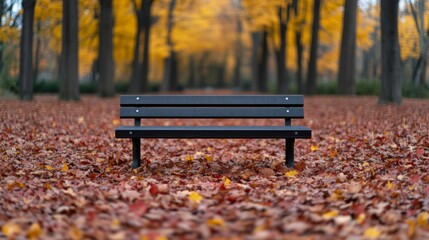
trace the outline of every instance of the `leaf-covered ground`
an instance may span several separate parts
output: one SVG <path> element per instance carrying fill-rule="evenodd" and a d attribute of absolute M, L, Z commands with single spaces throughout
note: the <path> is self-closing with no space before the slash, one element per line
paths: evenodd
<path fill-rule="evenodd" d="M 131 143 L 129 139 L 114 139 L 114 128 L 119 125 L 131 124 L 131 120 L 118 120 L 119 99 L 102 100 L 94 97 L 83 97 L 81 102 L 59 102 L 55 96 L 38 96 L 34 102 L 20 102 L 16 100 L 0 100 L 0 238 L 65 239 L 297 239 L 368 239 L 372 238 L 391 239 L 429 239 L 429 100 L 405 100 L 403 106 L 378 106 L 376 97 L 305 97 L 305 119 L 292 121 L 294 125 L 306 125 L 313 129 L 312 140 L 297 140 L 295 148 L 296 170 L 287 169 L 284 165 L 284 140 L 263 139 L 259 140 L 204 139 L 160 139 L 142 140 L 143 166 L 135 171 L 131 170 Z M 283 120 L 167 120 L 144 120 L 145 125 L 219 125 L 283 125 Z"/>

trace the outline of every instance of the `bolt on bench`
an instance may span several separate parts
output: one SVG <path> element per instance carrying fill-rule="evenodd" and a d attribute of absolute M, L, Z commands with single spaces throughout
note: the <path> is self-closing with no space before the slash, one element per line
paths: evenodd
<path fill-rule="evenodd" d="M 161 95 L 150 96 L 146 95 L 128 95 L 120 97 L 120 118 L 134 118 L 134 126 L 119 126 L 115 131 L 115 138 L 132 138 L 133 156 L 132 168 L 140 167 L 140 138 L 269 138 L 286 138 L 286 166 L 294 168 L 294 145 L 295 139 L 304 138 L 311 138 L 311 129 L 303 126 L 291 126 L 291 118 L 304 118 L 304 99 L 302 95 L 259 95 L 207 96 L 189 96 Z M 261 118 L 285 118 L 285 126 L 141 126 L 141 118 Z"/>

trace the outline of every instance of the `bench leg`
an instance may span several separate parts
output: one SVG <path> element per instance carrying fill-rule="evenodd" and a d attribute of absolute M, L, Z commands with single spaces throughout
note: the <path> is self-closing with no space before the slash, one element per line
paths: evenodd
<path fill-rule="evenodd" d="M 294 145 L 295 139 L 286 139 L 286 166 L 290 168 L 294 168 Z"/>
<path fill-rule="evenodd" d="M 140 138 L 132 138 L 132 145 L 133 155 L 132 168 L 134 169 L 140 167 L 140 159 L 141 153 L 140 142 Z"/>

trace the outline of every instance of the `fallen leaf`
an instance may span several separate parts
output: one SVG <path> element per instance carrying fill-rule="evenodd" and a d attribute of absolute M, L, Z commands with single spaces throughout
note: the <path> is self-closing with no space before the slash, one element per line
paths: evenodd
<path fill-rule="evenodd" d="M 53 170 L 52 166 L 48 165 L 45 165 L 46 170 L 50 171 Z"/>
<path fill-rule="evenodd" d="M 207 225 L 209 225 L 211 227 L 225 227 L 225 223 L 223 219 L 219 217 L 214 217 L 216 218 L 212 218 L 208 220 L 207 221 Z"/>
<path fill-rule="evenodd" d="M 185 157 L 185 161 L 193 161 L 194 159 L 194 157 L 190 155 L 186 155 Z"/>
<path fill-rule="evenodd" d="M 364 232 L 364 237 L 372 239 L 374 239 L 378 238 L 381 234 L 379 230 L 375 227 L 371 227 L 367 229 Z"/>
<path fill-rule="evenodd" d="M 39 238 L 42 234 L 42 229 L 38 223 L 36 222 L 34 222 L 29 228 L 27 231 L 26 235 L 28 239 L 35 239 Z"/>
<path fill-rule="evenodd" d="M 12 239 L 14 236 L 20 234 L 22 231 L 21 227 L 17 224 L 13 222 L 8 222 L 2 226 L 2 231 L 5 236 Z"/>
<path fill-rule="evenodd" d="M 417 217 L 417 225 L 421 227 L 425 227 L 429 226 L 429 213 L 427 212 L 421 212 Z"/>
<path fill-rule="evenodd" d="M 83 234 L 80 229 L 76 228 L 78 227 L 73 226 L 69 231 L 68 234 L 69 232 L 69 237 L 73 240 L 81 240 L 83 238 Z"/>
<path fill-rule="evenodd" d="M 291 171 L 287 171 L 285 174 L 287 177 L 292 178 L 296 177 L 297 174 L 298 176 L 298 172 L 295 170 L 289 170 Z"/>
<path fill-rule="evenodd" d="M 328 220 L 329 220 L 339 215 L 339 212 L 336 210 L 333 210 L 329 211 L 325 213 L 322 215 L 323 219 Z"/>
<path fill-rule="evenodd" d="M 387 183 L 387 189 L 390 190 L 392 189 L 392 182 L 391 184 L 390 179 Z"/>
<path fill-rule="evenodd" d="M 134 213 L 135 215 L 140 216 L 147 212 L 148 208 L 149 208 L 147 204 L 142 200 L 137 200 L 136 202 L 132 203 L 129 207 L 130 211 Z"/>
<path fill-rule="evenodd" d="M 188 198 L 190 201 L 198 204 L 199 203 L 203 200 L 203 197 L 198 193 L 193 191 L 189 193 Z"/>
<path fill-rule="evenodd" d="M 212 162 L 213 160 L 213 156 L 209 155 L 204 155 L 204 159 L 209 162 Z"/>
<path fill-rule="evenodd" d="M 310 148 L 311 151 L 313 152 L 318 150 L 319 149 L 317 145 L 311 145 Z"/>
<path fill-rule="evenodd" d="M 68 165 L 65 163 L 64 163 L 61 170 L 63 172 L 67 172 L 69 169 Z"/>
<path fill-rule="evenodd" d="M 81 116 L 78 118 L 78 122 L 79 124 L 84 123 L 84 118 L 85 117 Z"/>
<path fill-rule="evenodd" d="M 416 228 L 416 221 L 413 219 L 407 219 L 406 222 L 408 226 L 407 233 L 408 237 L 411 238 L 414 236 Z"/>
<path fill-rule="evenodd" d="M 357 220 L 356 218 L 357 223 L 361 224 L 365 221 L 366 217 L 367 216 L 363 213 L 360 213 L 357 218 Z"/>
<path fill-rule="evenodd" d="M 424 153 L 424 149 L 420 148 L 416 149 L 416 154 L 419 156 L 423 156 Z"/>
<path fill-rule="evenodd" d="M 223 185 L 226 187 L 228 187 L 231 183 L 230 179 L 226 177 L 223 177 Z"/>

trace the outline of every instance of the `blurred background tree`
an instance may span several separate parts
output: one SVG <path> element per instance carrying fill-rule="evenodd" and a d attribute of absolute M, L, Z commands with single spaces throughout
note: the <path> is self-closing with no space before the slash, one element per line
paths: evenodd
<path fill-rule="evenodd" d="M 85 0 L 67 1 L 63 8 L 63 0 L 35 0 L 33 34 L 30 40 L 20 40 L 25 34 L 24 10 L 19 0 L 0 0 L 0 94 L 19 94 L 20 45 L 33 46 L 31 50 L 22 48 L 23 54 L 31 59 L 32 86 L 26 95 L 31 96 L 32 92 L 59 93 L 65 99 L 78 99 L 80 93 L 97 93 L 101 96 L 113 96 L 115 92 L 143 93 L 157 91 L 177 91 L 194 88 L 216 88 L 275 93 L 340 94 L 363 94 L 380 95 L 382 86 L 382 66 L 381 1 L 315 0 L 277 0 L 269 1 L 247 0 L 122 0 Z M 422 0 L 401 0 L 398 4 L 398 34 L 402 88 L 401 93 L 408 97 L 429 97 L 427 68 L 429 29 L 429 2 Z M 76 3 L 76 14 L 63 19 L 63 9 L 68 9 L 71 3 Z M 68 63 L 64 56 L 70 47 L 77 52 L 75 59 Z M 77 24 L 76 34 L 66 35 L 72 24 Z M 77 40 L 64 39 L 63 34 Z M 64 89 L 74 89 L 67 95 Z M 76 42 L 76 46 L 70 44 Z"/>

